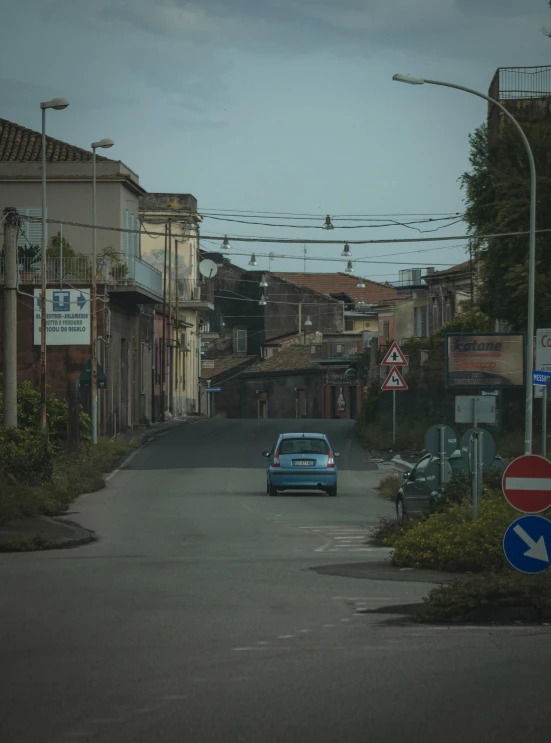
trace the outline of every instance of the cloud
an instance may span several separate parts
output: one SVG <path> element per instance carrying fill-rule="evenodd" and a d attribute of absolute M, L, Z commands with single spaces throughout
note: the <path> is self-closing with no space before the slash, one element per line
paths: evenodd
<path fill-rule="evenodd" d="M 518 42 L 518 19 L 525 20 L 524 28 L 532 28 L 535 40 L 550 13 L 544 0 L 344 0 L 337 3 L 331 0 L 183 0 L 50 0 L 44 7 L 44 19 L 63 18 L 110 33 L 120 33 L 134 28 L 145 34 L 227 48 L 260 50 L 267 54 L 287 49 L 299 54 L 313 51 L 361 54 L 367 56 L 389 45 L 401 51 L 426 51 L 428 47 L 469 57 L 471 44 L 476 42 L 479 53 L 484 53 L 483 38 L 491 46 L 493 32 L 506 30 L 506 37 L 498 33 L 501 49 L 507 49 L 507 38 Z"/>

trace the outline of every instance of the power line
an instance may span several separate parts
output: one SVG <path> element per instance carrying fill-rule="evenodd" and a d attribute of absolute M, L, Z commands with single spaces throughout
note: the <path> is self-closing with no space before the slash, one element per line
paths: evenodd
<path fill-rule="evenodd" d="M 337 225 L 337 229 L 362 229 L 367 228 L 371 229 L 385 227 L 394 227 L 399 226 L 416 230 L 419 232 L 428 232 L 436 230 L 422 230 L 412 225 L 421 224 L 433 223 L 442 221 L 451 222 L 451 224 L 441 225 L 435 229 L 443 229 L 464 220 L 462 215 L 459 220 L 455 214 L 453 216 L 423 219 L 403 222 L 395 220 L 387 221 L 381 220 L 382 224 Z M 245 224 L 256 226 L 279 227 L 298 229 L 324 229 L 321 224 L 311 225 L 290 224 L 286 223 L 280 224 L 276 224 L 269 222 L 252 221 L 226 216 L 219 216 L 204 214 L 204 218 L 227 222 Z M 340 221 L 339 218 L 333 218 L 333 222 Z M 307 220 L 311 218 L 298 218 Z"/>

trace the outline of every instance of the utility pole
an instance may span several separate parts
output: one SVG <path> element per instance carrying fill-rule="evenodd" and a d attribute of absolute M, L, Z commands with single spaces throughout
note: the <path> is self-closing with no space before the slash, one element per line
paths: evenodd
<path fill-rule="evenodd" d="M 180 331 L 179 324 L 179 278 L 178 255 L 178 249 L 179 241 L 175 237 L 175 297 L 174 314 L 176 330 L 175 361 L 175 389 L 179 391 L 180 369 L 180 348 L 178 339 Z"/>
<path fill-rule="evenodd" d="M 165 422 L 166 380 L 166 309 L 167 287 L 167 257 L 168 235 L 168 226 L 165 225 L 164 263 L 163 280 L 162 329 L 161 364 L 161 370 L 160 411 L 161 421 Z"/>
<path fill-rule="evenodd" d="M 7 207 L 4 211 L 4 339 L 3 350 L 4 394 L 3 424 L 4 428 L 17 427 L 17 236 L 19 219 L 15 208 Z"/>
<path fill-rule="evenodd" d="M 168 408 L 171 414 L 173 414 L 173 377 L 174 373 L 173 366 L 173 332 L 172 309 L 172 236 L 171 221 L 169 218 L 168 227 L 168 331 L 169 335 L 168 354 L 168 366 L 169 370 L 168 379 Z"/>

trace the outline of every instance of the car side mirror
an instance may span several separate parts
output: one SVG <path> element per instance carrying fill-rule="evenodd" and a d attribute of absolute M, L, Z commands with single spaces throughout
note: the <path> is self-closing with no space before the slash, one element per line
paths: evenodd
<path fill-rule="evenodd" d="M 414 479 L 412 475 L 412 472 L 408 471 L 407 471 L 403 473 L 403 477 L 405 481 Z"/>
<path fill-rule="evenodd" d="M 262 451 L 262 456 L 268 458 L 270 457 L 270 452 L 268 451 L 264 451 L 263 453 Z"/>
<path fill-rule="evenodd" d="M 338 458 L 340 457 L 340 453 L 336 452 L 333 454 L 334 458 Z"/>

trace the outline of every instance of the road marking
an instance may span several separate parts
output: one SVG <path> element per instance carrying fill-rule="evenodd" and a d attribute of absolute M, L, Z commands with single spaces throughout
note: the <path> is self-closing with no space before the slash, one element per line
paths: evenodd
<path fill-rule="evenodd" d="M 293 638 L 293 635 L 281 635 L 280 637 L 279 635 L 277 639 L 289 639 Z"/>
<path fill-rule="evenodd" d="M 268 642 L 266 641 L 259 641 L 258 640 L 257 645 L 264 646 L 268 644 Z"/>
<path fill-rule="evenodd" d="M 348 622 L 351 620 L 348 618 L 344 618 L 339 621 L 343 622 Z"/>
<path fill-rule="evenodd" d="M 233 651 L 248 651 L 253 650 L 256 648 L 250 647 L 236 647 L 238 648 L 233 648 Z"/>
<path fill-rule="evenodd" d="M 330 624 L 323 624 L 325 625 L 321 625 L 325 628 L 332 628 L 336 625 Z"/>
<path fill-rule="evenodd" d="M 166 695 L 160 698 L 167 701 L 174 701 L 183 700 L 188 698 L 188 695 L 184 695 L 173 694 L 169 695 Z"/>
<path fill-rule="evenodd" d="M 307 629 L 302 629 L 298 630 L 298 632 L 303 633 L 308 633 L 312 631 L 313 630 Z"/>

